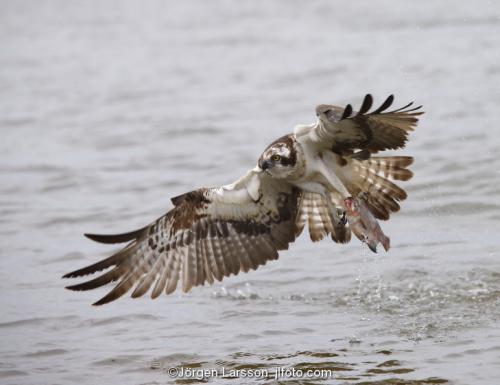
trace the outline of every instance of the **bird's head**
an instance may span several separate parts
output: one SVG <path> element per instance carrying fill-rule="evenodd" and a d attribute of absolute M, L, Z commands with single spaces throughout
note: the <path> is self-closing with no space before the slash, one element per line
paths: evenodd
<path fill-rule="evenodd" d="M 299 167 L 297 158 L 298 152 L 298 145 L 291 135 L 288 135 L 278 139 L 267 147 L 258 160 L 258 166 L 264 171 L 276 178 L 287 178 L 296 175 Z"/>

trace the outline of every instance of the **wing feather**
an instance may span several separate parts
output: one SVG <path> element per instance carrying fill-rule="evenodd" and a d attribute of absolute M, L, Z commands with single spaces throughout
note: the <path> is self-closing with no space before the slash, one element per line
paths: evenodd
<path fill-rule="evenodd" d="M 181 280 L 183 292 L 187 292 L 193 287 L 220 280 L 224 277 L 255 269 L 278 256 L 278 251 L 286 249 L 296 236 L 295 220 L 297 215 L 301 194 L 298 189 L 286 183 L 279 183 L 268 176 L 253 171 L 231 185 L 220 188 L 196 190 L 173 199 L 174 208 L 155 222 L 139 230 L 123 234 L 107 235 L 88 234 L 91 239 L 106 243 L 129 242 L 125 248 L 112 256 L 84 268 L 68 273 L 64 277 L 76 277 L 94 273 L 108 268 L 112 268 L 98 277 L 83 283 L 67 287 L 73 290 L 90 290 L 118 281 L 113 289 L 94 304 L 101 305 L 115 300 L 131 290 L 134 298 L 142 296 L 151 290 L 151 297 L 156 298 L 163 292 L 172 294 Z M 267 198 L 262 200 L 254 200 L 263 194 Z M 254 193 L 258 181 L 259 194 Z"/>
<path fill-rule="evenodd" d="M 228 268 L 228 276 L 232 275 L 237 275 L 240 270 L 241 263 L 237 254 L 235 259 L 234 251 L 235 251 L 237 247 L 234 243 L 232 239 L 227 237 L 221 240 L 221 244 L 223 252 L 223 255 L 225 263 Z"/>
<path fill-rule="evenodd" d="M 98 301 L 93 304 L 97 306 L 105 304 L 113 301 L 117 299 L 125 294 L 131 289 L 138 279 L 142 274 L 144 270 L 144 259 L 140 258 L 136 263 L 132 269 L 132 270 L 125 274 L 118 284 L 106 295 Z"/>
<path fill-rule="evenodd" d="M 384 111 L 391 106 L 394 100 L 394 95 L 391 94 L 382 104 L 379 108 L 372 112 L 371 115 L 379 114 Z M 403 109 L 411 105 L 414 102 L 411 102 L 406 106 L 400 109 Z M 363 112 L 366 113 L 367 111 Z"/>
<path fill-rule="evenodd" d="M 372 106 L 373 102 L 373 97 L 370 95 L 372 94 L 366 94 L 359 111 L 358 111 L 357 115 L 363 115 L 369 111 Z"/>
<path fill-rule="evenodd" d="M 412 164 L 414 158 L 405 156 L 381 157 L 374 156 L 366 160 L 351 159 L 346 168 L 351 169 L 348 186 L 350 191 L 354 197 L 361 193 L 365 194 L 366 202 L 370 210 L 377 219 L 387 220 L 392 212 L 396 212 L 400 210 L 399 202 L 407 198 L 407 192 L 391 180 L 401 180 L 405 181 L 411 178 L 413 174 L 407 167 Z"/>
<path fill-rule="evenodd" d="M 166 266 L 168 265 L 168 262 L 172 256 L 171 254 L 167 254 L 164 258 L 160 258 L 161 265 L 160 265 L 159 269 L 159 273 L 151 294 L 151 298 L 156 298 L 162 293 L 165 288 L 168 276 L 168 271 L 169 271 Z"/>
<path fill-rule="evenodd" d="M 212 257 L 216 267 L 217 268 L 213 270 L 217 273 L 215 276 L 218 281 L 222 280 L 224 276 L 229 276 L 228 270 L 225 264 L 221 246 L 216 234 L 212 234 L 214 235 L 208 241 L 210 248 L 211 253 L 210 254 Z"/>
<path fill-rule="evenodd" d="M 141 236 L 145 231 L 148 227 L 145 227 L 138 230 L 126 233 L 109 235 L 105 235 L 91 234 L 88 233 L 84 234 L 86 237 L 100 243 L 111 244 L 122 243 L 133 240 Z"/>
<path fill-rule="evenodd" d="M 197 272 L 197 257 L 194 249 L 194 245 L 190 242 L 187 247 L 186 256 L 184 260 L 184 264 L 182 266 L 182 274 L 183 272 L 182 279 L 182 291 L 186 292 L 190 291 L 192 287 L 196 285 L 195 281 Z"/>
<path fill-rule="evenodd" d="M 155 280 L 156 276 L 158 275 L 157 266 L 161 261 L 161 259 L 158 259 L 155 264 L 149 271 L 149 272 L 142 276 L 139 280 L 136 287 L 131 295 L 132 298 L 136 298 L 141 296 L 145 294 L 150 288 Z"/>
<path fill-rule="evenodd" d="M 195 283 L 196 286 L 201 285 L 207 280 L 208 282 L 208 278 L 206 277 L 205 268 L 205 257 L 204 252 L 201 248 L 201 240 L 204 238 L 198 238 L 194 241 L 195 249 L 195 256 L 194 256 L 197 263 L 197 273 Z"/>
<path fill-rule="evenodd" d="M 123 249 L 111 256 L 103 260 L 96 263 L 90 265 L 84 268 L 73 271 L 64 275 L 63 278 L 73 278 L 87 275 L 92 274 L 110 267 L 115 265 L 119 262 L 126 258 L 136 250 L 136 243 L 131 243 Z"/>
<path fill-rule="evenodd" d="M 206 244 L 206 238 L 202 238 L 197 242 L 199 246 L 198 246 L 201 254 L 203 257 L 203 275 L 206 280 L 208 283 L 210 285 L 214 283 L 214 277 L 212 271 L 212 269 L 210 263 L 210 259 L 208 255 L 207 256 L 207 251 L 205 246 Z M 203 284 L 204 280 L 202 280 L 199 284 Z"/>
<path fill-rule="evenodd" d="M 319 118 L 318 123 L 305 131 L 301 128 L 295 133 L 299 135 L 308 134 L 312 140 L 324 147 L 328 148 L 341 155 L 352 154 L 355 149 L 367 150 L 373 153 L 390 149 L 398 149 L 405 146 L 409 132 L 413 131 L 418 121 L 418 117 L 424 113 L 420 110 L 421 106 L 410 108 L 413 102 L 392 111 L 387 111 L 394 101 L 394 96 L 390 95 L 374 112 L 368 112 L 373 103 L 373 97 L 367 93 L 358 112 L 353 114 L 353 109 L 349 103 L 343 110 L 339 106 L 327 105 L 321 105 L 316 108 L 316 112 Z"/>
<path fill-rule="evenodd" d="M 165 291 L 166 294 L 171 294 L 176 290 L 180 276 L 181 272 L 181 265 L 182 259 L 186 257 L 186 252 L 185 248 L 181 248 L 181 249 L 174 251 L 172 260 L 168 270 L 168 276 Z"/>
<path fill-rule="evenodd" d="M 240 262 L 240 270 L 246 273 L 252 268 L 252 264 L 249 256 L 247 251 L 244 247 L 237 233 L 231 228 L 230 231 L 230 238 L 234 246 L 234 251 L 236 255 Z"/>
<path fill-rule="evenodd" d="M 91 280 L 82 283 L 69 286 L 65 288 L 76 291 L 84 291 L 94 289 L 115 281 L 119 279 L 123 274 L 126 270 L 126 266 L 116 266 L 111 270 Z"/>

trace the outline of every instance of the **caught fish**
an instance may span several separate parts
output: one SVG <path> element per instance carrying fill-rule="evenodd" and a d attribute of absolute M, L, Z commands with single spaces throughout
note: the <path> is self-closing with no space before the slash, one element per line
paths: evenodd
<path fill-rule="evenodd" d="M 361 193 L 355 198 L 350 197 L 344 200 L 344 204 L 346 209 L 346 214 L 347 220 L 353 232 L 361 241 L 366 243 L 371 250 L 376 253 L 377 252 L 376 247 L 380 242 L 386 251 L 388 251 L 390 247 L 390 240 L 383 232 L 377 220 L 370 211 L 366 203 L 365 194 Z"/>

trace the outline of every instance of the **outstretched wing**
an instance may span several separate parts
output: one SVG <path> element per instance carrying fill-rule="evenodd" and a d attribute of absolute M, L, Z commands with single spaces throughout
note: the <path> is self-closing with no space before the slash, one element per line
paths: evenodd
<path fill-rule="evenodd" d="M 371 153 L 391 149 L 403 148 L 408 138 L 408 133 L 414 129 L 418 121 L 418 116 L 424 113 L 420 111 L 421 106 L 411 108 L 414 102 L 405 106 L 391 111 L 387 111 L 394 101 L 394 96 L 390 95 L 380 107 L 369 113 L 373 103 L 373 97 L 367 93 L 358 112 L 354 111 L 350 103 L 344 108 L 332 105 L 320 105 L 316 107 L 316 113 L 319 119 L 316 125 L 310 126 L 300 126 L 294 131 L 297 136 L 306 134 L 315 142 L 341 155 L 351 154 L 356 150 L 363 150 L 359 153 L 361 157 L 366 153 L 365 160 Z"/>
<path fill-rule="evenodd" d="M 172 199 L 174 208 L 155 222 L 137 231 L 118 235 L 85 235 L 89 238 L 101 243 L 115 243 L 130 242 L 122 250 L 112 256 L 87 267 L 66 274 L 64 278 L 84 276 L 112 267 L 109 271 L 91 280 L 67 288 L 73 290 L 90 290 L 119 280 L 116 286 L 105 296 L 93 305 L 100 305 L 116 300 L 135 286 L 132 297 L 142 296 L 152 287 L 151 297 L 155 298 L 163 292 L 169 294 L 176 290 L 178 282 L 182 280 L 182 291 L 187 292 L 194 286 L 202 285 L 206 282 L 212 283 L 225 277 L 254 269 L 270 260 L 277 259 L 279 250 L 287 249 L 289 244 L 295 240 L 297 231 L 295 224 L 301 194 L 298 189 L 288 184 L 277 181 L 256 170 L 252 170 L 232 185 L 217 188 L 196 190 Z"/>

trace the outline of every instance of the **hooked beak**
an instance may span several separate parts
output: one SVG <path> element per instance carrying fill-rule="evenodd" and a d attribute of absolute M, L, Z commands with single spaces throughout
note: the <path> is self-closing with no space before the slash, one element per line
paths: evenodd
<path fill-rule="evenodd" d="M 261 158 L 261 160 L 259 160 L 259 164 L 258 164 L 260 168 L 264 171 L 270 168 L 272 164 L 273 163 L 269 160 L 265 160 L 264 162 Z"/>

